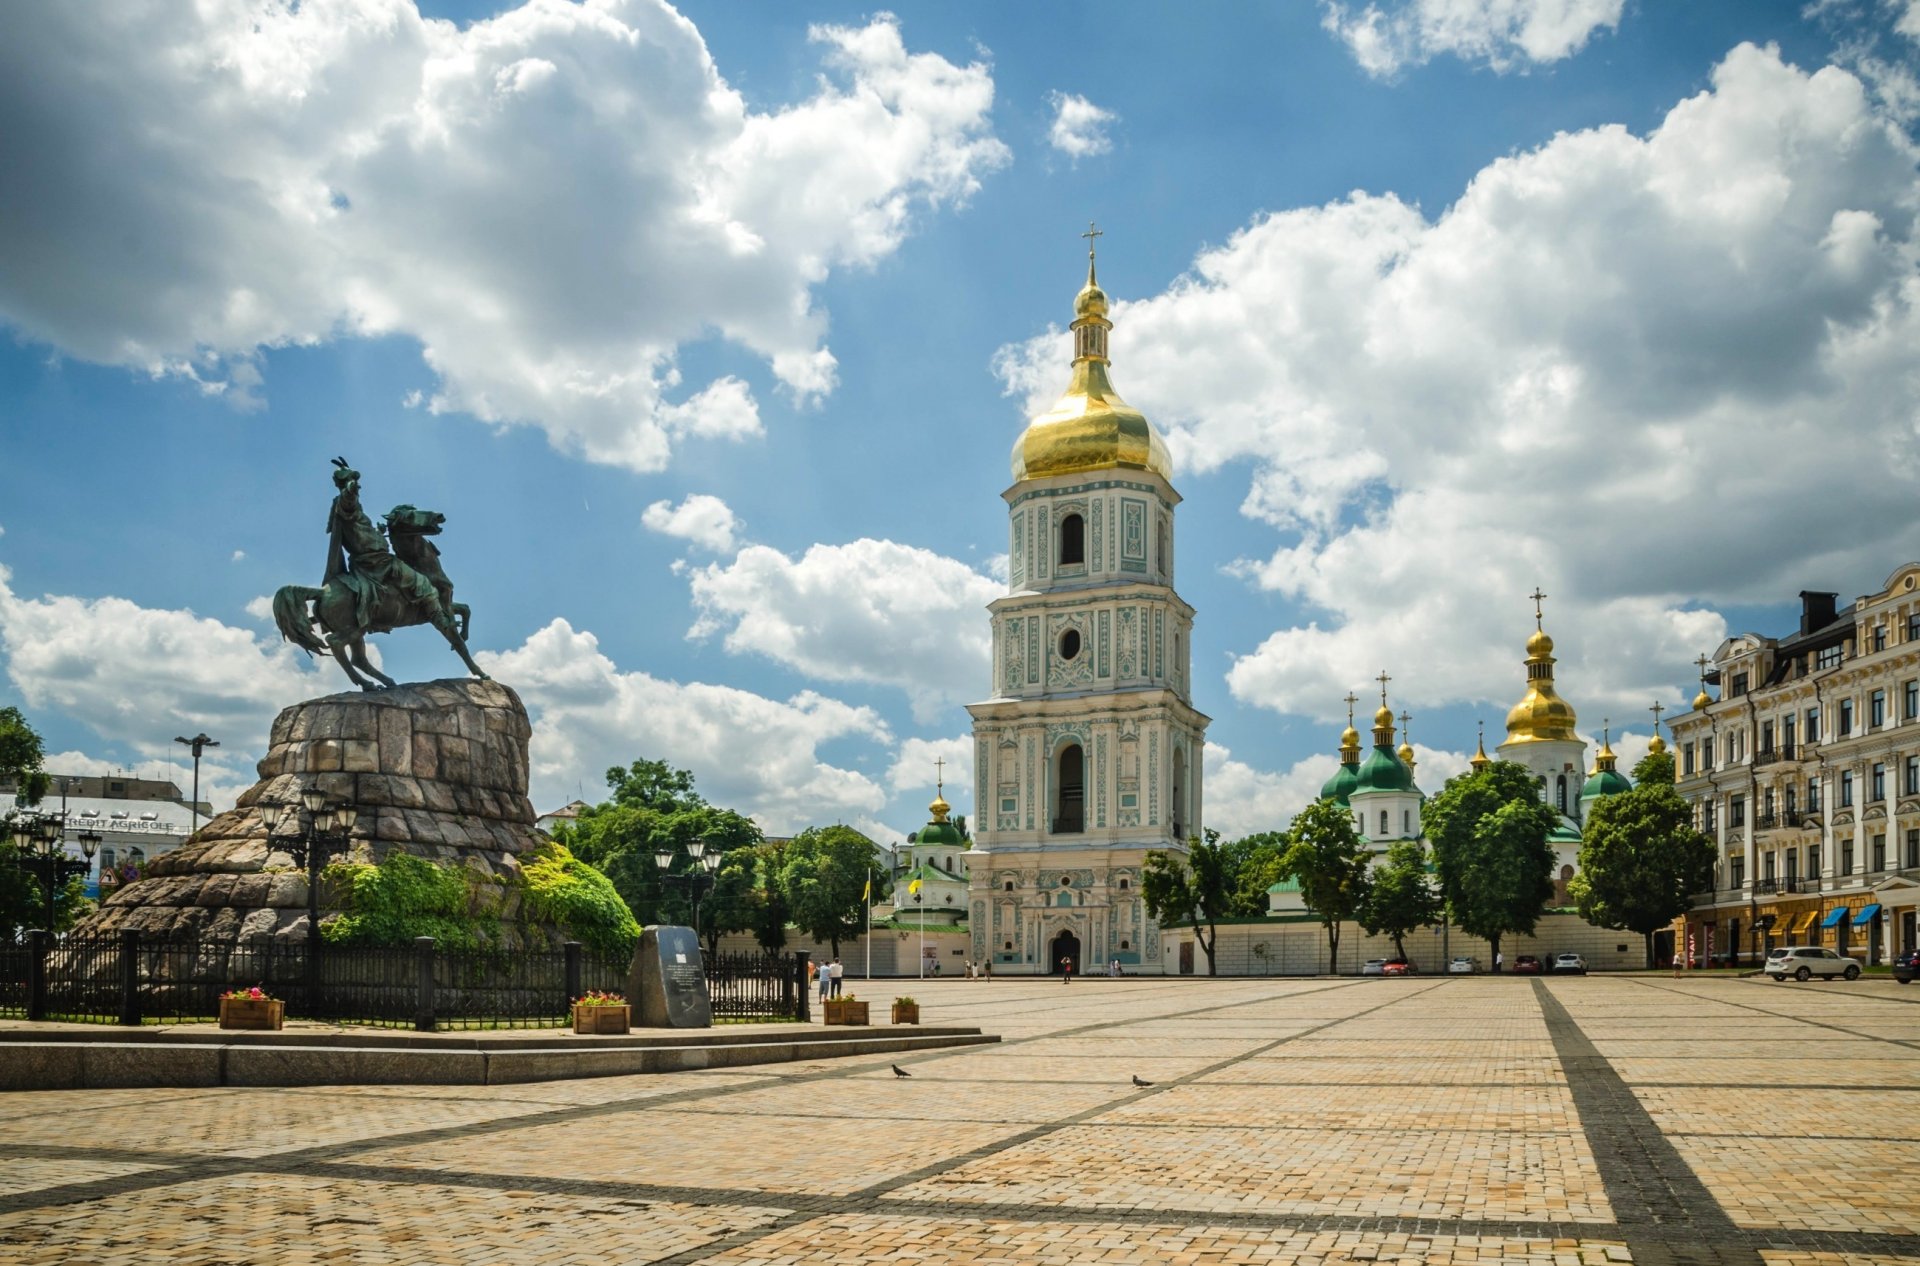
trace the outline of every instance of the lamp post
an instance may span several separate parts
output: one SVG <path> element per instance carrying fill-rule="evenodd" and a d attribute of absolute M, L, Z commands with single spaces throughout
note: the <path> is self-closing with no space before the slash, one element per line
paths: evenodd
<path fill-rule="evenodd" d="M 318 880 L 327 861 L 351 848 L 351 831 L 358 817 L 358 809 L 348 801 L 330 802 L 325 791 L 314 785 L 301 789 L 297 803 L 281 804 L 268 822 L 270 847 L 286 852 L 298 867 L 306 871 L 308 916 L 305 973 L 309 1009 L 317 990 L 320 937 L 318 927 Z"/>
<path fill-rule="evenodd" d="M 44 886 L 46 901 L 45 929 L 52 934 L 57 916 L 56 893 L 72 878 L 88 874 L 102 837 L 94 831 L 82 831 L 78 838 L 85 860 L 73 859 L 64 849 L 65 813 L 18 811 L 8 816 L 8 827 L 26 868 L 37 872 Z"/>
<path fill-rule="evenodd" d="M 198 788 L 201 757 L 204 749 L 221 746 L 202 731 L 192 738 L 176 737 L 175 741 L 191 748 L 194 765 L 192 800 L 193 831 L 198 832 L 198 807 L 199 803 Z"/>
<path fill-rule="evenodd" d="M 692 864 L 687 871 L 678 872 L 672 869 L 677 855 L 672 848 L 663 845 L 656 850 L 654 857 L 662 882 L 686 887 L 690 895 L 696 941 L 700 936 L 699 906 L 702 892 L 714 885 L 716 872 L 722 860 L 722 853 L 718 850 L 708 851 L 708 842 L 703 838 L 695 838 L 685 847 Z"/>

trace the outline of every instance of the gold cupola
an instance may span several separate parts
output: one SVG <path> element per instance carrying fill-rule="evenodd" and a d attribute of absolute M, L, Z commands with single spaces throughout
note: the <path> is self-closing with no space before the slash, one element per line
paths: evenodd
<path fill-rule="evenodd" d="M 1476 772 L 1485 769 L 1491 762 L 1484 750 L 1484 723 L 1480 722 L 1479 728 L 1476 753 L 1470 761 L 1471 768 Z"/>
<path fill-rule="evenodd" d="M 1668 746 L 1660 732 L 1661 717 L 1666 708 L 1656 699 L 1649 709 L 1654 715 L 1653 733 L 1648 746 L 1648 753 L 1653 756 L 1667 753 Z"/>
<path fill-rule="evenodd" d="M 1553 672 L 1553 639 L 1543 631 L 1540 603 L 1545 596 L 1536 589 L 1536 632 L 1528 638 L 1526 663 L 1528 688 L 1524 696 L 1509 712 L 1506 719 L 1509 743 L 1560 741 L 1578 741 L 1575 730 L 1577 719 L 1573 707 L 1556 694 Z"/>
<path fill-rule="evenodd" d="M 1144 469 L 1171 480 L 1171 464 L 1163 440 L 1145 416 L 1122 399 L 1108 378 L 1108 298 L 1097 282 L 1094 249 L 1090 246 L 1087 280 L 1075 299 L 1074 350 L 1071 379 L 1065 393 L 1050 409 L 1033 417 L 1013 446 L 1011 464 L 1014 481 L 1122 467 Z M 1098 229 L 1089 228 L 1089 240 L 1100 235 Z"/>

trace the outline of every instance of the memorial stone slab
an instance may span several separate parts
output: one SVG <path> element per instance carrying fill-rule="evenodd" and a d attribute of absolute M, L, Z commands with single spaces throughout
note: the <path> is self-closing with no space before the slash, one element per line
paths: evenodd
<path fill-rule="evenodd" d="M 712 1013 L 699 940 L 691 928 L 675 926 L 648 925 L 644 930 L 631 965 L 628 998 L 634 1009 L 634 1024 L 645 1027 L 702 1028 L 712 1027 Z"/>

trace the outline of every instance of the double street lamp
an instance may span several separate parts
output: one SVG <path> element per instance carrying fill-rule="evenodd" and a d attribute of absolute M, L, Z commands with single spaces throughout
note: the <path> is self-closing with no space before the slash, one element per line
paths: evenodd
<path fill-rule="evenodd" d="M 320 874 L 329 860 L 348 851 L 359 810 L 346 801 L 330 801 L 325 791 L 313 785 L 300 790 L 297 802 L 265 806 L 270 848 L 287 853 L 298 867 L 306 872 L 308 917 L 306 940 L 306 977 L 310 992 L 317 985 L 319 944 L 318 903 Z"/>
<path fill-rule="evenodd" d="M 100 834 L 89 829 L 76 836 L 85 859 L 74 859 L 64 848 L 66 816 L 64 812 L 43 813 L 23 810 L 9 814 L 8 827 L 25 868 L 37 872 L 46 892 L 46 931 L 53 932 L 56 920 L 56 895 L 71 879 L 90 873 L 93 860 L 103 840 Z"/>
<path fill-rule="evenodd" d="M 715 874 L 722 860 L 722 853 L 716 849 L 709 852 L 705 838 L 695 838 L 685 848 L 693 864 L 685 872 L 677 872 L 672 869 L 677 854 L 671 847 L 663 845 L 655 851 L 654 857 L 662 882 L 684 886 L 689 890 L 693 915 L 693 928 L 697 940 L 700 934 L 699 907 L 702 892 L 711 888 L 715 882 Z"/>

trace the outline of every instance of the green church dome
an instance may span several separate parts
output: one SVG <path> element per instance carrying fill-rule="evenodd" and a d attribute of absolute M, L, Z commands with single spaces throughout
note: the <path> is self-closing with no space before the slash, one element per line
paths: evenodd
<path fill-rule="evenodd" d="M 1595 770 L 1583 785 L 1579 798 L 1582 803 L 1606 796 L 1615 795 L 1632 789 L 1632 784 L 1628 778 L 1613 768 Z"/>
<path fill-rule="evenodd" d="M 1320 799 L 1332 799 L 1344 806 L 1348 805 L 1350 795 L 1358 783 L 1358 764 L 1343 763 L 1321 788 Z"/>
<path fill-rule="evenodd" d="M 1380 791 L 1410 792 L 1415 790 L 1412 772 L 1395 754 L 1389 745 L 1377 745 L 1357 772 L 1353 793 Z"/>

